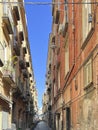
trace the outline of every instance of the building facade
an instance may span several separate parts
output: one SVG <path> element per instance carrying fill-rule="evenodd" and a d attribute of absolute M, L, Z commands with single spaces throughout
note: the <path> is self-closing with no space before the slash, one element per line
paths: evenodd
<path fill-rule="evenodd" d="M 97 103 L 98 95 L 98 47 L 97 38 L 98 32 L 97 28 L 98 24 L 97 25 L 98 18 L 97 14 L 98 12 L 98 8 L 96 2 L 92 0 L 86 1 L 88 0 L 60 0 L 59 2 L 55 0 L 52 2 L 56 2 L 56 4 L 53 4 L 52 11 L 53 20 L 52 25 L 52 37 L 50 38 L 49 45 L 52 44 L 52 45 L 48 47 L 51 48 L 52 52 L 51 63 L 51 94 L 50 92 L 52 107 L 51 113 L 53 117 L 53 130 L 87 130 L 98 129 L 98 101 Z M 50 57 L 51 53 L 47 56 Z M 64 4 L 60 4 L 60 2 L 62 3 Z"/>
<path fill-rule="evenodd" d="M 33 70 L 29 43 L 28 36 L 27 28 L 27 24 L 25 10 L 23 2 L 25 1 L 21 0 L 9 0 L 7 1 L 3 0 L 5 1 L 0 1 L 0 130 L 9 128 L 13 128 L 17 129 L 24 130 L 27 128 L 30 128 L 31 123 L 32 124 L 34 112 L 34 106 L 35 108 L 33 93 L 36 89 L 34 83 L 35 82 Z M 19 2 L 21 3 L 19 5 L 18 1 Z"/>

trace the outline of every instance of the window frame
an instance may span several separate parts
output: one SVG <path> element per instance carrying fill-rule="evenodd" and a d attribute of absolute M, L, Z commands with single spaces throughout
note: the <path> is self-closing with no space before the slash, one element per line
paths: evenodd
<path fill-rule="evenodd" d="M 60 65 L 59 65 L 57 74 L 58 78 L 58 90 L 59 92 L 60 88 L 61 77 L 60 74 L 61 76 L 60 69 Z"/>
<path fill-rule="evenodd" d="M 90 87 L 93 82 L 93 64 L 92 57 L 88 59 L 84 66 L 84 89 L 88 88 L 89 87 Z"/>
<path fill-rule="evenodd" d="M 68 38 L 66 38 L 66 40 L 65 40 L 65 78 L 69 71 L 69 43 L 68 43 Z M 66 54 L 68 54 L 66 55 Z M 66 59 L 67 58 L 67 60 Z M 66 62 L 67 61 L 67 62 Z M 66 69 L 67 68 L 67 69 Z"/>
<path fill-rule="evenodd" d="M 82 42 L 81 49 L 83 50 L 87 44 L 91 37 L 94 31 L 95 24 L 94 23 L 94 13 L 93 9 L 94 11 L 93 7 L 94 9 L 93 5 L 88 4 L 82 4 Z M 92 22 L 89 22 L 89 17 L 90 13 L 92 17 Z M 83 0 L 81 1 L 83 2 L 87 1 L 88 2 L 88 0 Z M 92 0 L 89 0 L 90 3 L 91 1 L 92 3 Z M 90 5 L 90 7 L 88 6 Z"/>

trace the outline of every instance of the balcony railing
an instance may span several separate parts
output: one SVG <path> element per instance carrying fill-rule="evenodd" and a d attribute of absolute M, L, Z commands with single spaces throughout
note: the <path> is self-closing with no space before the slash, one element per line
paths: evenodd
<path fill-rule="evenodd" d="M 27 54 L 27 48 L 25 47 L 23 47 L 23 53 L 26 54 Z"/>
<path fill-rule="evenodd" d="M 23 41 L 24 40 L 24 36 L 23 31 L 20 31 L 19 33 L 19 37 L 20 41 Z"/>
<path fill-rule="evenodd" d="M 28 62 L 26 62 L 26 67 L 30 67 L 30 63 Z"/>
<path fill-rule="evenodd" d="M 13 6 L 13 12 L 14 12 L 17 19 L 18 20 L 20 20 L 19 12 L 18 7 L 19 6 Z"/>
<path fill-rule="evenodd" d="M 13 73 L 9 70 L 2 70 L 3 76 L 3 80 L 7 82 L 7 83 L 13 87 L 15 87 L 15 81 L 13 75 Z"/>
<path fill-rule="evenodd" d="M 25 69 L 25 64 L 24 60 L 20 60 L 19 63 L 19 65 L 21 69 Z"/>
<path fill-rule="evenodd" d="M 26 92 L 26 96 L 29 97 L 30 97 L 30 91 L 28 89 Z"/>
<path fill-rule="evenodd" d="M 5 13 L 7 14 L 3 14 L 2 19 L 3 23 L 6 24 L 6 28 L 7 28 L 9 34 L 13 34 L 13 31 L 11 22 L 10 15 L 11 15 L 10 12 Z"/>
<path fill-rule="evenodd" d="M 22 94 L 23 88 L 23 83 L 21 81 L 20 77 L 18 77 L 17 82 L 17 84 L 18 92 Z"/>
<path fill-rule="evenodd" d="M 23 100 L 24 102 L 26 99 L 26 90 L 25 92 L 24 88 L 22 88 L 22 93 L 21 97 Z"/>
<path fill-rule="evenodd" d="M 28 104 L 26 106 L 26 112 L 30 112 L 30 103 L 28 101 Z"/>
<path fill-rule="evenodd" d="M 26 69 L 25 70 L 24 68 L 23 73 L 24 78 L 28 78 L 28 73 Z"/>
<path fill-rule="evenodd" d="M 47 90 L 48 93 L 52 92 L 51 91 L 51 87 L 48 87 Z"/>
<path fill-rule="evenodd" d="M 20 49 L 19 45 L 17 41 L 14 41 L 14 43 L 13 48 L 17 56 L 20 56 Z"/>
<path fill-rule="evenodd" d="M 33 76 L 31 75 L 33 74 L 29 73 L 29 77 Z"/>
<path fill-rule="evenodd" d="M 51 105 L 48 105 L 48 110 L 51 111 L 52 107 Z"/>
<path fill-rule="evenodd" d="M 15 25 L 17 25 L 19 20 L 20 20 L 19 12 L 18 7 L 19 6 L 13 6 L 12 12 Z"/>

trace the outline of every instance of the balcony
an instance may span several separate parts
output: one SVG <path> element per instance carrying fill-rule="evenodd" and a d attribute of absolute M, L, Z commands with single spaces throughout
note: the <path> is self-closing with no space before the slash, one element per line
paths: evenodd
<path fill-rule="evenodd" d="M 27 54 L 27 50 L 26 47 L 23 47 L 23 53 L 26 54 Z"/>
<path fill-rule="evenodd" d="M 23 73 L 24 78 L 28 78 L 28 73 L 26 69 L 25 70 L 24 68 Z"/>
<path fill-rule="evenodd" d="M 51 88 L 49 86 L 47 89 L 48 94 L 49 93 L 51 92 Z"/>
<path fill-rule="evenodd" d="M 23 88 L 23 83 L 21 81 L 20 77 L 18 77 L 17 82 L 18 93 L 22 94 Z"/>
<path fill-rule="evenodd" d="M 4 34 L 7 41 L 8 43 L 10 39 L 9 33 L 7 29 L 7 26 L 4 22 L 2 25 L 2 29 Z"/>
<path fill-rule="evenodd" d="M 17 41 L 15 41 L 13 47 L 14 50 L 16 55 L 19 56 L 20 56 L 20 49 L 19 45 Z"/>
<path fill-rule="evenodd" d="M 11 71 L 7 70 L 4 70 L 2 71 L 3 75 L 3 81 L 7 82 L 7 83 L 13 87 L 15 87 L 15 81 L 14 83 L 13 73 L 12 75 Z"/>
<path fill-rule="evenodd" d="M 13 6 L 12 12 L 15 25 L 19 24 L 18 23 L 17 21 L 21 20 L 20 19 L 19 13 L 18 6 Z"/>
<path fill-rule="evenodd" d="M 31 83 L 33 83 L 32 79 L 31 81 L 30 79 Z"/>
<path fill-rule="evenodd" d="M 27 97 L 26 92 L 27 91 L 24 91 L 21 97 L 22 97 L 23 101 L 23 102 L 27 104 L 29 101 L 29 97 Z"/>
<path fill-rule="evenodd" d="M 29 97 L 30 97 L 30 91 L 28 89 L 26 92 L 26 96 Z"/>
<path fill-rule="evenodd" d="M 23 31 L 20 31 L 19 33 L 19 37 L 20 41 L 23 41 L 24 39 Z"/>
<path fill-rule="evenodd" d="M 6 26 L 6 28 L 8 32 L 8 34 L 13 34 L 12 26 L 9 18 L 8 14 L 5 15 L 4 13 L 4 16 L 2 18 L 3 24 L 7 25 Z"/>
<path fill-rule="evenodd" d="M 21 97 L 23 100 L 24 103 L 26 99 L 26 92 L 23 88 Z"/>
<path fill-rule="evenodd" d="M 25 68 L 25 64 L 24 60 L 20 60 L 19 63 L 19 65 L 21 69 L 25 69 L 26 67 Z"/>
<path fill-rule="evenodd" d="M 26 62 L 26 67 L 30 67 L 30 66 L 29 62 Z"/>
<path fill-rule="evenodd" d="M 33 74 L 29 73 L 29 77 L 33 76 L 31 75 Z"/>
<path fill-rule="evenodd" d="M 26 104 L 26 111 L 27 113 L 30 112 L 30 103 Z"/>
<path fill-rule="evenodd" d="M 19 12 L 18 7 L 19 6 L 13 6 L 13 11 L 15 14 L 16 19 L 19 20 L 20 20 Z"/>
<path fill-rule="evenodd" d="M 24 86 L 22 82 L 21 83 L 21 78 L 19 76 L 16 81 L 16 85 L 17 87 L 13 93 L 13 96 L 17 99 L 18 98 L 22 98 L 22 95 L 24 90 Z"/>
<path fill-rule="evenodd" d="M 48 85 L 48 81 L 46 81 L 46 85 Z"/>
<path fill-rule="evenodd" d="M 52 107 L 51 105 L 48 105 L 48 110 L 51 111 Z"/>

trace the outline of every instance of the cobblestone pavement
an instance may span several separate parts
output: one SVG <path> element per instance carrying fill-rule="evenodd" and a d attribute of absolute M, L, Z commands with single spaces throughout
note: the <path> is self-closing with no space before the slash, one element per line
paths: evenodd
<path fill-rule="evenodd" d="M 34 130 L 51 130 L 47 124 L 43 121 L 39 122 Z"/>

